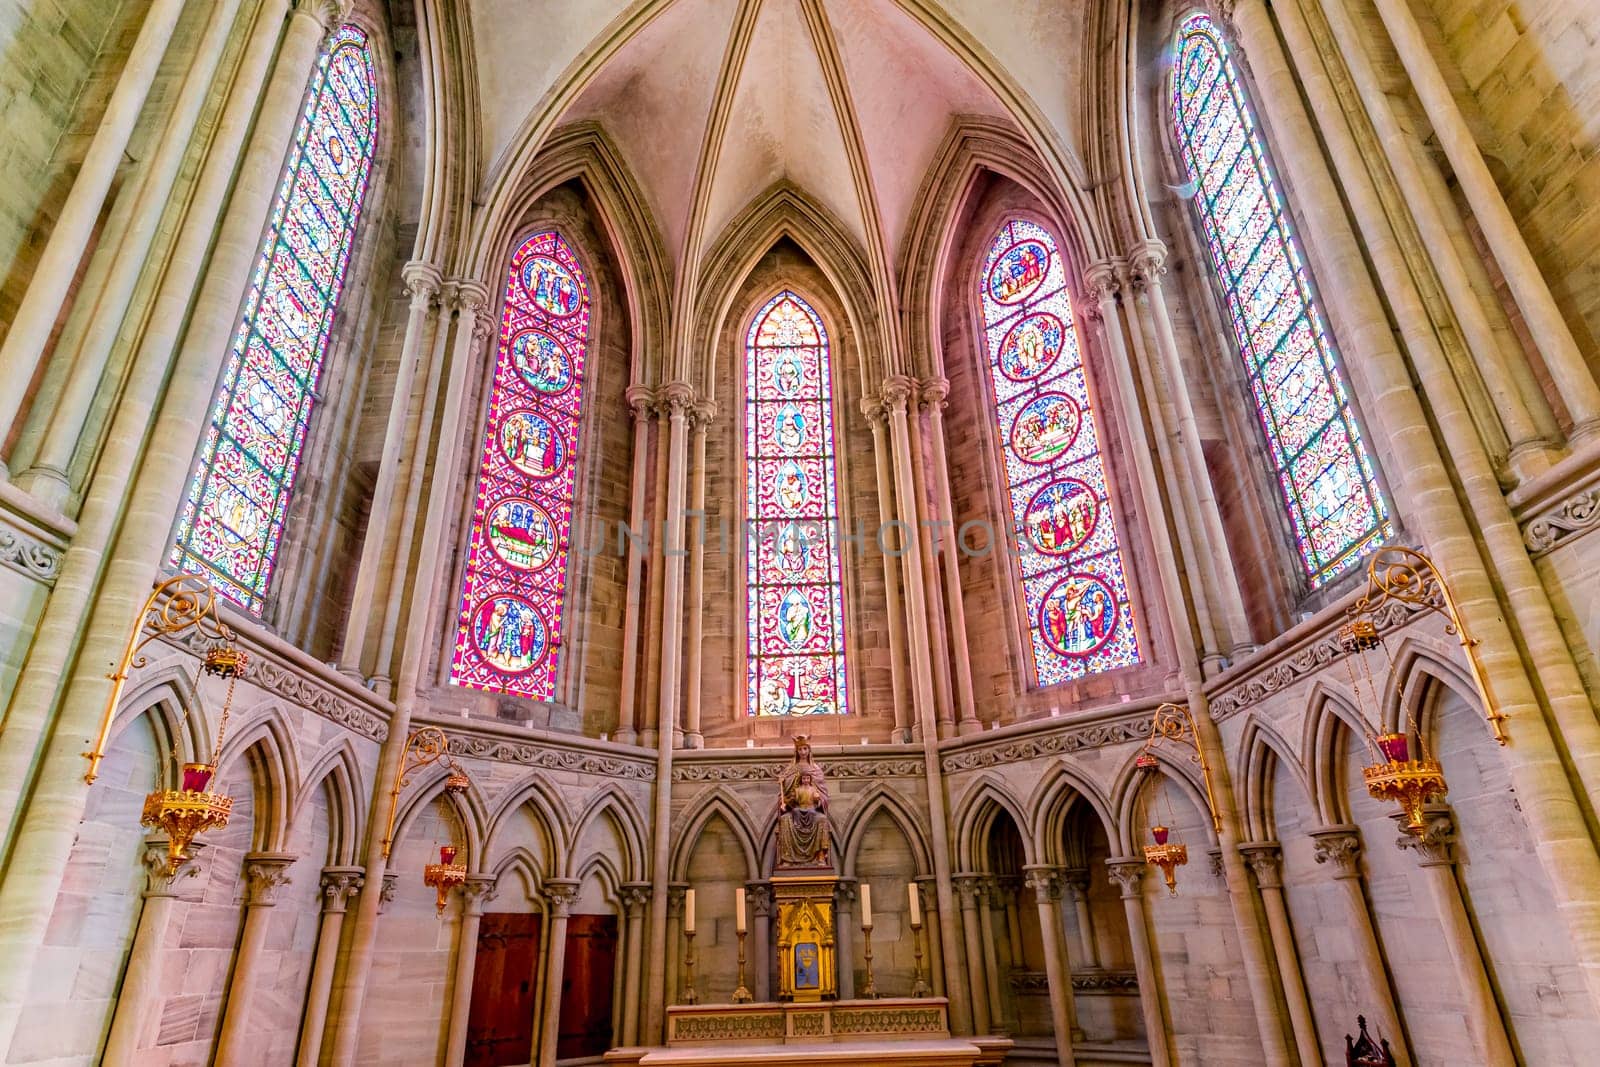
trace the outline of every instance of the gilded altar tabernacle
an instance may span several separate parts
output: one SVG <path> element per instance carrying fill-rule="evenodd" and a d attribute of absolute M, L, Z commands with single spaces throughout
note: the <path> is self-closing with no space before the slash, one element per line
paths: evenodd
<path fill-rule="evenodd" d="M 837 882 L 831 855 L 832 834 L 828 811 L 828 790 L 825 771 L 812 760 L 808 738 L 796 736 L 794 760 L 779 777 L 779 815 L 775 829 L 776 861 L 772 885 L 778 918 L 779 998 L 802 1003 L 837 997 L 837 967 L 834 916 L 834 895 Z"/>

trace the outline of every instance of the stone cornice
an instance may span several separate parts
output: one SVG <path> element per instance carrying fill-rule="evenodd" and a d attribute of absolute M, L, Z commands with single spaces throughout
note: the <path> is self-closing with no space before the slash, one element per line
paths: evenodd
<path fill-rule="evenodd" d="M 683 750 L 675 753 L 672 769 L 672 781 L 685 783 L 774 781 L 789 762 L 785 749 L 773 747 L 761 749 L 717 749 Z M 902 777 L 913 778 L 925 776 L 925 764 L 918 746 L 888 745 L 819 747 L 814 747 L 814 758 L 824 767 L 829 779 Z"/>
<path fill-rule="evenodd" d="M 1142 701 L 1137 703 L 1121 704 L 1096 712 L 1086 712 L 1070 718 L 1059 717 L 1023 722 L 979 735 L 951 739 L 941 743 L 941 766 L 944 772 L 950 773 L 1055 756 L 1071 752 L 1143 740 L 1149 736 L 1151 715 L 1155 701 Z"/>

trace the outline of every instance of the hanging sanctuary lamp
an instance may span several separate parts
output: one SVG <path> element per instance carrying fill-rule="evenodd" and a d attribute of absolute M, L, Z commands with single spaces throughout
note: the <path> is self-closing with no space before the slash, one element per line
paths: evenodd
<path fill-rule="evenodd" d="M 1192 749 L 1190 759 L 1199 765 L 1204 789 L 1204 796 L 1216 833 L 1221 834 L 1221 823 L 1216 804 L 1210 767 L 1202 749 L 1191 713 L 1186 706 L 1164 703 L 1157 707 L 1151 721 L 1149 736 L 1135 763 L 1136 773 L 1146 775 L 1159 771 L 1160 762 L 1151 750 L 1157 741 L 1164 740 L 1180 744 Z M 1147 863 L 1159 869 L 1171 894 L 1177 894 L 1176 870 L 1188 862 L 1187 846 L 1181 842 L 1172 840 L 1170 825 L 1158 823 L 1149 828 L 1153 843 L 1144 845 L 1143 852 Z M 1169 803 L 1167 824 L 1172 821 Z"/>
<path fill-rule="evenodd" d="M 391 790 L 386 834 L 382 842 L 382 851 L 386 860 L 391 854 L 399 799 L 402 792 L 410 782 L 410 773 L 424 767 L 441 761 L 449 771 L 444 781 L 444 789 L 447 794 L 457 795 L 469 790 L 472 781 L 465 770 L 448 751 L 448 741 L 443 731 L 436 727 L 422 727 L 408 736 Z M 451 890 L 465 883 L 468 871 L 465 863 L 457 862 L 462 849 L 456 840 L 456 829 L 451 819 L 451 842 L 440 846 L 439 862 L 426 864 L 423 873 L 423 883 L 436 891 L 436 911 L 442 916 Z"/>

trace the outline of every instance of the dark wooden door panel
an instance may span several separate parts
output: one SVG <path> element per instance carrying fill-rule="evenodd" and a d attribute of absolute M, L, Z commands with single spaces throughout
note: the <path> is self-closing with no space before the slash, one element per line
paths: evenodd
<path fill-rule="evenodd" d="M 562 1058 L 599 1055 L 612 1047 L 612 1026 L 618 927 L 616 915 L 572 915 L 568 921 L 557 1057 Z"/>
<path fill-rule="evenodd" d="M 533 1044 L 536 975 L 541 937 L 541 915 L 528 913 L 486 913 L 481 917 L 470 1004 L 465 1060 L 469 1067 L 497 1067 L 529 1063 Z"/>

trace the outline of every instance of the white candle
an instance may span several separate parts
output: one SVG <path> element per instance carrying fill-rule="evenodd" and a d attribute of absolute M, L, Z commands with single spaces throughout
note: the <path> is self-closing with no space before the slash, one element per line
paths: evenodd
<path fill-rule="evenodd" d="M 686 890 L 685 897 L 684 930 L 686 934 L 695 932 L 695 890 L 691 888 Z"/>
<path fill-rule="evenodd" d="M 746 890 L 742 887 L 736 887 L 736 932 L 741 933 L 746 933 Z"/>
<path fill-rule="evenodd" d="M 861 902 L 861 922 L 864 927 L 871 927 L 873 923 L 870 884 L 862 882 L 860 896 Z"/>
<path fill-rule="evenodd" d="M 910 922 L 913 927 L 920 927 L 922 923 L 922 911 L 919 887 L 915 882 L 909 882 L 908 887 L 910 910 Z"/>

